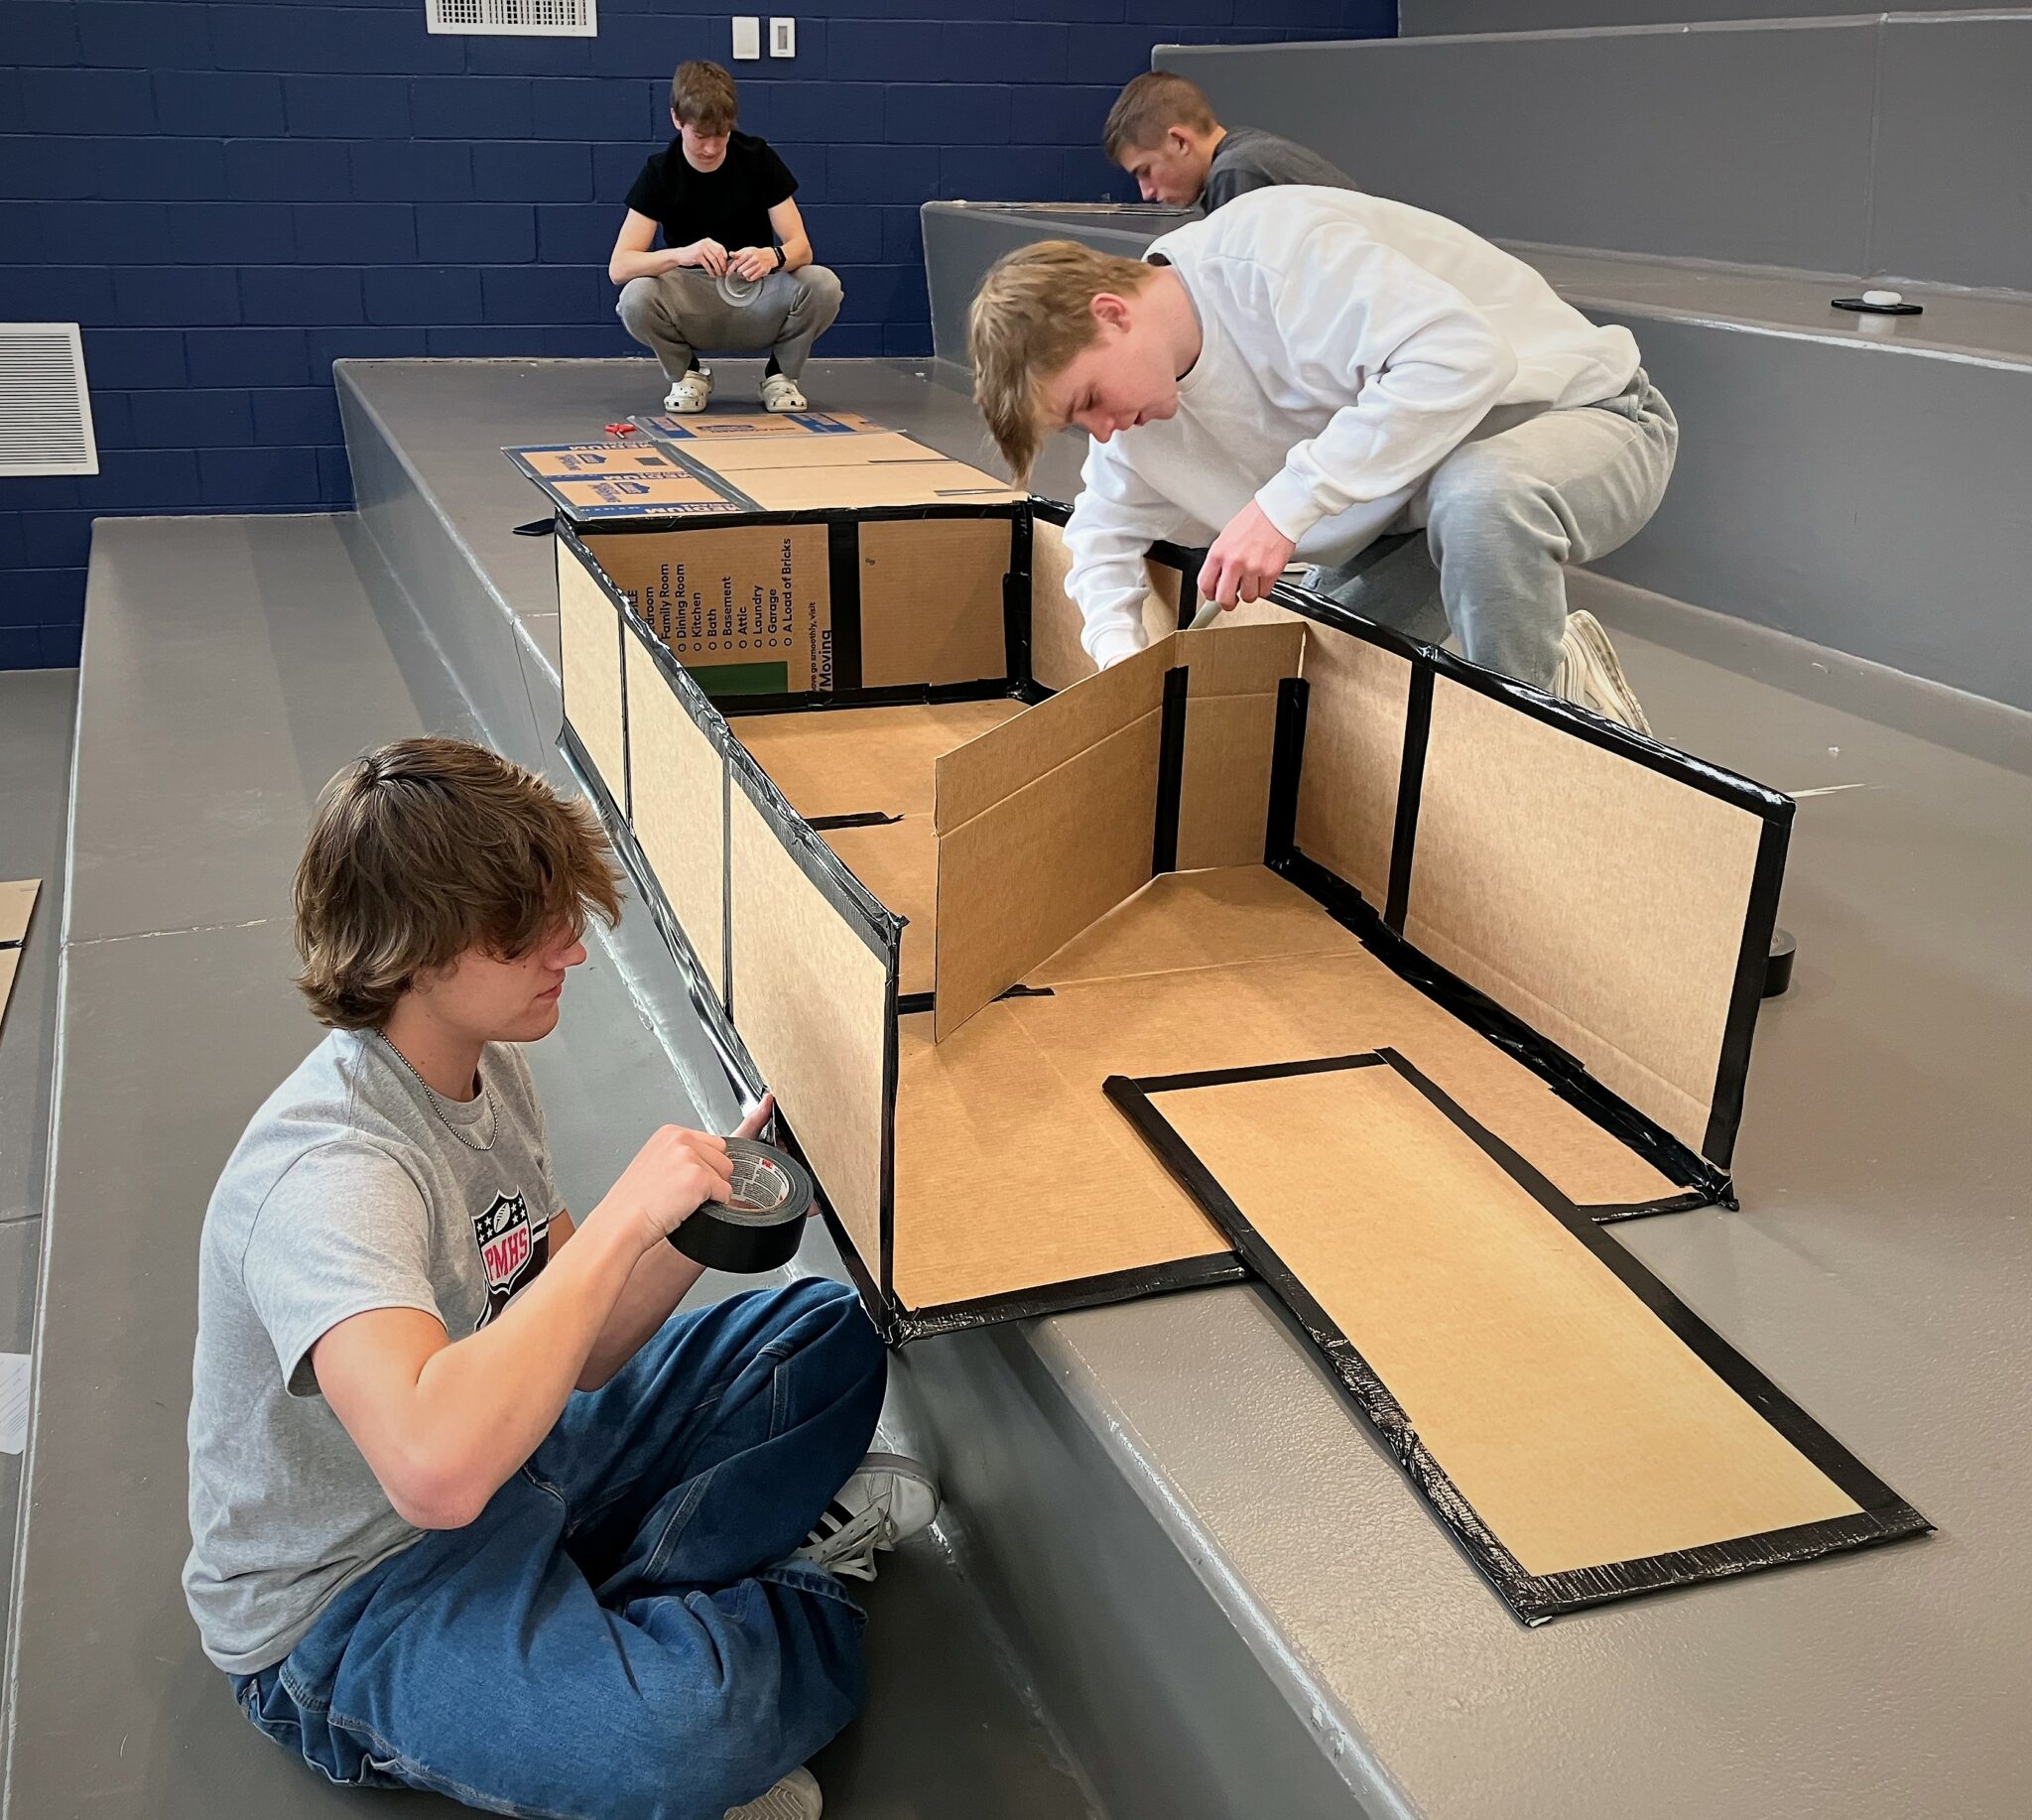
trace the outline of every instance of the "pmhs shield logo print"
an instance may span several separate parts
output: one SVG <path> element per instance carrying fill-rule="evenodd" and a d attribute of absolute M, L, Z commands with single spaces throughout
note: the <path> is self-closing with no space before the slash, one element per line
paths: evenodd
<path fill-rule="evenodd" d="M 475 1323 L 475 1331 L 493 1321 L 516 1294 L 542 1271 L 548 1260 L 548 1221 L 533 1226 L 523 1195 L 497 1195 L 489 1208 L 471 1217 L 489 1288 L 487 1305 Z"/>

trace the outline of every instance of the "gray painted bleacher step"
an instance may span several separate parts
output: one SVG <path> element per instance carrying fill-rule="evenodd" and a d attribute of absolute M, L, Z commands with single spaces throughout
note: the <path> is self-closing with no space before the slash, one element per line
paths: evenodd
<path fill-rule="evenodd" d="M 104 521 L 94 541 L 62 956 L 55 1134 L 41 1288 L 39 1378 L 18 1551 L 4 1801 L 9 1820 L 179 1820 L 185 1816 L 361 1813 L 362 1796 L 337 1790 L 254 1734 L 199 1651 L 177 1582 L 186 1547 L 184 1431 L 194 1321 L 196 1235 L 213 1178 L 250 1112 L 318 1036 L 291 987 L 289 883 L 315 794 L 333 769 L 368 745 L 425 729 L 474 736 L 481 730 L 366 543 L 345 518 Z M 838 1820 L 955 1811 L 1081 1820 L 1092 1812 L 942 1541 L 933 1536 L 889 1557 L 869 1597 L 872 1699 L 866 1720 L 817 1762 Z M 589 1206 L 656 1122 L 696 1117 L 672 1061 L 631 996 L 621 960 L 600 945 L 568 989 L 561 1031 L 533 1051 L 568 1200 Z M 459 1812 L 431 1798 L 374 1800 L 389 1812 Z M 698 1294 L 725 1293 L 729 1280 L 706 1278 Z"/>

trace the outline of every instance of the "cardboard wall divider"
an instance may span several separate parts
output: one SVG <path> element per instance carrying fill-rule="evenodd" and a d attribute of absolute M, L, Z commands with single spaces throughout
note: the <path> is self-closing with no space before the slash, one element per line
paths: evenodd
<path fill-rule="evenodd" d="M 1539 1173 L 1393 1050 L 1166 1077 L 1109 1078 L 1104 1090 L 1323 1354 L 1337 1383 L 1381 1436 L 1393 1459 L 1515 1617 L 1529 1625 L 1596 1605 L 1919 1535 L 1933 1526 Z M 1650 1498 L 1629 1495 L 1628 1533 L 1730 1528 L 1738 1508 L 1755 1504 L 1788 1514 L 1815 1508 L 1829 1513 L 1651 1552 L 1533 1571 L 1484 1516 L 1430 1446 L 1399 1395 L 1362 1350 L 1370 1341 L 1344 1327 L 1253 1222 L 1223 1178 L 1177 1128 L 1166 1110 L 1201 1091 L 1358 1071 L 1379 1070 L 1411 1088 L 1420 1103 L 1508 1178 L 1517 1210 L 1533 1202 L 1717 1380 L 1700 1406 L 1732 1411 L 1737 1429 L 1767 1434 L 1756 1458 L 1710 1433 L 1676 1428 L 1670 1412 L 1621 1408 L 1602 1415 L 1590 1445 L 1609 1458 L 1633 1436 L 1679 1435 L 1719 1455 L 1723 1470 L 1741 1463 L 1743 1485 L 1714 1495 L 1712 1510 L 1675 1509 L 1672 1489 Z M 1578 1552 L 1572 1534 L 1561 1535 L 1558 1506 L 1590 1505 L 1582 1536 L 1617 1526 L 1590 1506 L 1614 1503 L 1625 1488 L 1572 1480 L 1563 1454 L 1542 1488 L 1554 1515 L 1537 1525 L 1531 1544 L 1539 1557 Z M 1488 1495 L 1521 1521 L 1515 1487 L 1500 1481 L 1521 1471 L 1515 1446 L 1486 1437 L 1487 1423 L 1480 1413 L 1450 1431 L 1477 1466 Z M 1295 1234 L 1307 1224 L 1304 1205 L 1292 1211 L 1289 1160 L 1247 1191 Z M 1562 1431 L 1585 1415 L 1558 1397 L 1556 1383 L 1520 1408 L 1519 1420 Z M 1334 1196 L 1388 1198 L 1387 1186 L 1323 1162 Z M 1430 1369 L 1417 1374 L 1428 1422 L 1445 1406 L 1446 1392 Z M 1402 1333 L 1389 1336 L 1403 1369 L 1412 1368 Z M 1375 1282 L 1396 1282 L 1389 1259 L 1377 1259 Z M 1526 1347 L 1524 1370 L 1542 1364 L 1542 1355 Z M 1448 1192 L 1433 1190 L 1436 1217 Z M 1427 1240 L 1411 1234 L 1410 1249 L 1423 1250 Z"/>
<path fill-rule="evenodd" d="M 584 536 L 562 514 L 559 541 L 614 609 L 616 655 L 641 655 L 725 760 L 720 844 L 727 850 L 736 801 L 758 812 L 776 842 L 870 955 L 897 954 L 903 924 L 830 849 L 826 832 L 883 825 L 888 808 L 840 803 L 841 817 L 802 817 L 728 724 L 728 716 L 1006 699 L 1035 703 L 1051 693 L 1029 675 L 1033 523 L 1064 523 L 1066 508 L 1035 500 L 1027 507 L 934 505 L 763 514 L 762 524 L 825 523 L 829 570 L 866 523 L 1004 516 L 1009 522 L 1009 566 L 1001 591 L 1003 677 L 976 681 L 711 699 L 601 569 L 598 553 L 615 539 L 708 528 L 683 517 L 596 522 Z M 1585 1210 L 1602 1223 L 1733 1199 L 1713 1144 L 1705 1157 L 1594 1079 L 1572 1053 L 1415 948 L 1385 922 L 1386 909 L 1306 850 L 1301 793 L 1319 688 L 1302 676 L 1254 677 L 1220 685 L 1212 699 L 1230 715 L 1254 699 L 1251 740 L 1261 740 L 1266 803 L 1261 855 L 1270 869 L 1307 893 L 1396 975 L 1508 1054 L 1685 1193 Z M 1741 964 L 1722 1068 L 1735 1093 L 1716 1092 L 1714 1142 L 1731 1139 L 1756 1007 L 1757 914 L 1774 906 L 1788 800 L 1356 617 L 1331 600 L 1279 583 L 1269 605 L 1305 623 L 1309 667 L 1317 640 L 1344 637 L 1406 663 L 1414 701 L 1442 679 L 1766 819 L 1756 903 L 1741 936 Z M 873 1257 L 854 1256 L 878 1324 L 895 1340 L 1201 1281 L 1230 1280 L 1240 1269 L 1229 1255 L 1187 1260 L 940 1306 L 906 1307 L 894 1293 L 897 1021 L 934 1005 L 932 992 L 904 992 L 891 973 L 882 1089 L 880 1231 Z M 730 865 L 721 867 L 722 940 L 717 955 L 701 956 L 658 882 L 631 825 L 632 740 L 624 729 L 619 779 L 600 777 L 572 718 L 579 701 L 567 662 L 567 739 L 575 765 L 595 774 L 595 799 L 672 951 L 746 1090 L 758 1089 L 753 1059 L 732 1025 L 741 985 L 733 963 L 735 902 Z M 1421 770 L 1408 751 L 1393 758 L 1390 883 L 1416 877 Z M 1188 664 L 1174 661 L 1157 698 L 1157 743 L 1189 735 L 1196 716 Z M 1179 570 L 1179 620 L 1191 613 L 1190 573 L 1203 553 L 1163 545 L 1152 550 L 1153 571 Z M 1223 676 L 1242 660 L 1243 646 L 1214 645 Z M 1163 860 L 1162 816 L 1151 814 L 1149 858 Z M 1004 996 L 1032 992 L 1019 978 Z"/>

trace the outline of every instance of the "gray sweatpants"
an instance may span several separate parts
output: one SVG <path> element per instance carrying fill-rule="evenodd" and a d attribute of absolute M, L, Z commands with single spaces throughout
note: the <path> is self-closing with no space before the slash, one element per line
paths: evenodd
<path fill-rule="evenodd" d="M 1563 566 L 1593 561 L 1622 545 L 1647 523 L 1661 499 L 1677 455 L 1678 425 L 1670 406 L 1640 368 L 1624 392 L 1596 405 L 1533 413 L 1499 407 L 1438 466 L 1379 537 L 1336 564 L 1328 548 L 1312 584 L 1366 618 L 1391 625 L 1428 644 L 1443 643 L 1451 627 L 1469 660 L 1544 688 L 1554 680 L 1568 611 Z"/>
<path fill-rule="evenodd" d="M 674 381 L 688 370 L 696 350 L 738 352 L 772 351 L 781 371 L 794 379 L 801 373 L 817 336 L 832 324 L 841 306 L 842 286 L 830 268 L 809 264 L 794 272 L 775 272 L 762 281 L 760 293 L 745 305 L 731 305 L 719 298 L 712 275 L 691 267 L 630 281 L 622 289 L 616 310 L 631 336 L 655 352 L 666 376 Z"/>

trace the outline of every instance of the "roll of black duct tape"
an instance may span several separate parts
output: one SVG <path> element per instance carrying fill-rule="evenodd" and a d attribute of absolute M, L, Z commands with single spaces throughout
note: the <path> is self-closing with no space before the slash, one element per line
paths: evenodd
<path fill-rule="evenodd" d="M 746 1275 L 770 1270 L 788 1262 L 798 1249 L 805 1220 L 814 1202 L 812 1177 L 794 1158 L 770 1145 L 744 1138 L 727 1138 L 726 1147 L 734 1168 L 729 1201 L 707 1201 L 668 1237 L 681 1253 L 709 1268 Z"/>

